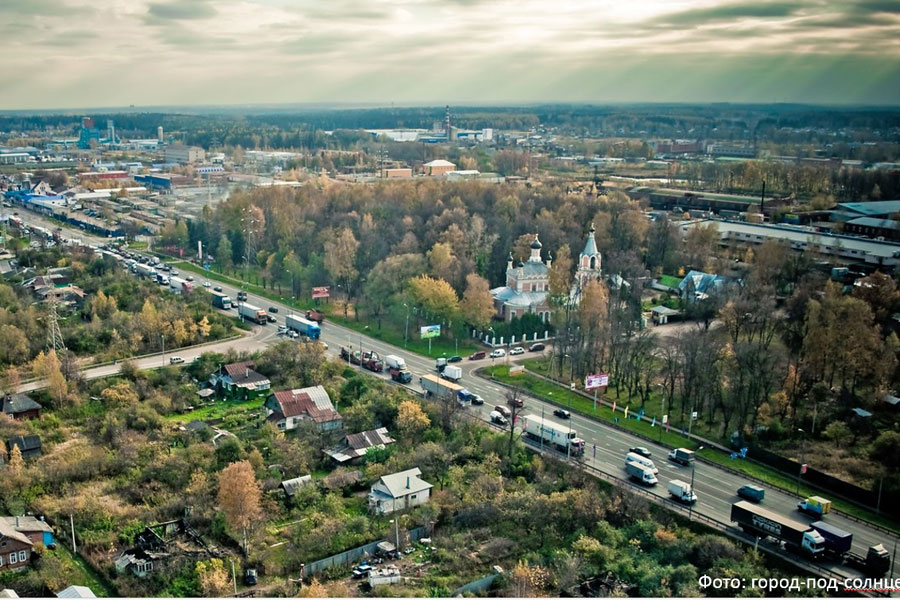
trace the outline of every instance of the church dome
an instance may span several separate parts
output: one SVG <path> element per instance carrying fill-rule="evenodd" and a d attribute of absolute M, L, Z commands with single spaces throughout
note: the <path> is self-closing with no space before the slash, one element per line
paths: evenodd
<path fill-rule="evenodd" d="M 533 249 L 541 249 L 542 245 L 538 238 L 537 234 L 534 240 L 530 246 Z"/>

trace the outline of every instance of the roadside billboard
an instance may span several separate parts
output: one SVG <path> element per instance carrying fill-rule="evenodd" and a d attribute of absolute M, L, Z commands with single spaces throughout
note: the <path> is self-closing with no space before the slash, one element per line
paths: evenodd
<path fill-rule="evenodd" d="M 320 286 L 318 287 L 312 287 L 312 299 L 323 298 L 330 298 L 330 286 Z"/>
<path fill-rule="evenodd" d="M 420 335 L 421 339 L 435 338 L 440 336 L 441 332 L 441 324 L 436 325 L 424 326 L 420 328 Z"/>
<path fill-rule="evenodd" d="M 585 389 L 589 390 L 608 386 L 609 378 L 609 373 L 600 373 L 598 374 L 587 375 L 585 378 Z"/>

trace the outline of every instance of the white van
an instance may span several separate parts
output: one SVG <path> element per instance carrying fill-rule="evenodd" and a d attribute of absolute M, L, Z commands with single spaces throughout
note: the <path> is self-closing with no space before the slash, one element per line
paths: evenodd
<path fill-rule="evenodd" d="M 626 465 L 629 463 L 635 463 L 643 466 L 651 470 L 653 474 L 657 474 L 659 472 L 652 460 L 649 459 L 632 452 L 626 453 Z"/>

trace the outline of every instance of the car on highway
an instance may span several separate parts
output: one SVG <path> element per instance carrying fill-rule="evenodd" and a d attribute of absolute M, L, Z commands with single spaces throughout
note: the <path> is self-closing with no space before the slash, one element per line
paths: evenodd
<path fill-rule="evenodd" d="M 559 418 L 564 419 L 571 419 L 571 413 L 567 410 L 558 408 L 553 411 L 553 414 Z"/>
<path fill-rule="evenodd" d="M 223 291 L 221 287 L 222 286 L 216 286 L 212 289 L 217 292 L 221 292 Z"/>
<path fill-rule="evenodd" d="M 299 333 L 293 330 L 289 330 L 286 335 L 291 338 L 294 339 L 299 338 Z"/>
<path fill-rule="evenodd" d="M 270 314 L 268 315 L 267 316 L 267 322 L 272 323 L 277 323 L 277 318 Z"/>
<path fill-rule="evenodd" d="M 529 347 L 529 351 L 536 352 L 543 351 L 546 347 L 544 343 L 537 343 L 533 344 Z"/>
<path fill-rule="evenodd" d="M 489 354 L 490 358 L 500 358 L 506 356 L 506 351 L 501 348 L 497 348 L 499 349 L 495 349 Z"/>
<path fill-rule="evenodd" d="M 279 311 L 279 309 L 278 308 L 274 306 L 270 306 L 269 308 L 268 306 L 268 312 L 273 313 L 278 313 Z"/>
<path fill-rule="evenodd" d="M 171 275 L 177 277 L 179 276 L 179 272 L 177 270 L 173 269 L 171 271 Z"/>
<path fill-rule="evenodd" d="M 211 285 L 209 281 L 205 281 L 202 283 L 202 287 L 206 288 L 210 288 L 211 286 Z"/>
<path fill-rule="evenodd" d="M 172 365 L 185 363 L 185 359 L 179 356 L 171 356 L 169 362 Z"/>
<path fill-rule="evenodd" d="M 477 351 L 469 355 L 468 359 L 471 360 L 475 360 L 484 359 L 487 355 L 488 354 L 484 351 Z"/>
<path fill-rule="evenodd" d="M 507 400 L 507 405 L 518 408 L 524 408 L 524 400 L 520 397 L 516 396 Z"/>
<path fill-rule="evenodd" d="M 192 282 L 194 281 L 194 277 L 190 275 L 187 275 L 185 278 L 186 281 Z"/>
<path fill-rule="evenodd" d="M 509 353 L 511 355 L 518 355 L 523 354 L 525 353 L 525 349 L 521 346 L 517 346 L 517 347 L 512 348 Z"/>
<path fill-rule="evenodd" d="M 462 361 L 462 357 L 457 355 L 456 355 L 449 357 L 447 360 L 448 363 L 455 363 L 460 362 Z"/>
<path fill-rule="evenodd" d="M 630 452 L 637 454 L 646 458 L 651 458 L 651 452 L 645 447 L 638 447 L 633 447 L 629 449 L 629 453 Z"/>
<path fill-rule="evenodd" d="M 285 334 L 288 330 L 287 326 L 283 325 L 279 325 L 281 326 L 278 326 L 278 334 Z"/>
<path fill-rule="evenodd" d="M 484 401 L 482 397 L 475 393 L 471 399 L 471 404 L 474 405 L 483 405 Z"/>

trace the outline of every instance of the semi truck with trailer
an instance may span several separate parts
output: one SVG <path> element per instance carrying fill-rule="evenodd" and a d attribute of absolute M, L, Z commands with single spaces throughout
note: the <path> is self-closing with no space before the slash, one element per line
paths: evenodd
<path fill-rule="evenodd" d="M 379 354 L 374 350 L 361 353 L 359 350 L 352 350 L 352 347 L 341 346 L 340 351 L 340 359 L 348 361 L 353 364 L 361 365 L 362 367 L 374 372 L 379 373 L 384 370 L 384 363 L 381 359 Z"/>
<path fill-rule="evenodd" d="M 634 462 L 630 462 L 626 464 L 625 469 L 628 475 L 633 479 L 644 485 L 653 486 L 657 484 L 658 480 L 652 470 L 645 466 Z"/>
<path fill-rule="evenodd" d="M 155 279 L 157 274 L 156 269 L 150 265 L 138 263 L 135 268 L 135 273 L 144 278 L 148 278 Z"/>
<path fill-rule="evenodd" d="M 251 304 L 245 302 L 240 304 L 238 308 L 239 315 L 246 319 L 254 322 L 260 325 L 265 325 L 268 321 L 267 312 L 264 310 Z"/>
<path fill-rule="evenodd" d="M 528 437 L 554 446 L 562 452 L 566 452 L 570 456 L 582 456 L 585 448 L 585 441 L 578 437 L 575 430 L 549 420 L 533 415 L 525 415 L 524 420 L 524 432 Z"/>
<path fill-rule="evenodd" d="M 293 314 L 290 314 L 285 317 L 285 324 L 289 330 L 295 331 L 311 340 L 318 340 L 321 335 L 321 329 L 318 323 Z"/>
<path fill-rule="evenodd" d="M 462 387 L 450 381 L 444 380 L 437 376 L 428 374 L 420 377 L 419 381 L 421 386 L 425 391 L 427 396 L 440 396 L 438 397 L 451 396 L 456 398 Z"/>
<path fill-rule="evenodd" d="M 325 321 L 325 316 L 323 312 L 312 309 L 308 309 L 305 314 L 307 319 L 314 321 L 320 324 Z"/>
<path fill-rule="evenodd" d="M 821 521 L 817 521 L 810 524 L 811 528 L 818 532 L 824 539 L 825 554 L 837 560 L 842 560 L 849 566 L 856 568 L 866 574 L 878 576 L 885 574 L 891 566 L 891 557 L 889 552 L 880 544 L 869 547 L 866 555 L 864 556 L 852 552 L 853 534 L 840 529 L 832 524 Z"/>
<path fill-rule="evenodd" d="M 169 287 L 172 292 L 178 294 L 189 294 L 193 289 L 193 284 L 182 278 L 176 277 L 171 277 L 169 280 Z"/>
<path fill-rule="evenodd" d="M 389 354 L 384 357 L 385 364 L 388 368 L 395 369 L 404 370 L 408 368 L 403 358 L 393 354 Z"/>
<path fill-rule="evenodd" d="M 747 501 L 740 501 L 731 505 L 731 521 L 736 522 L 743 531 L 754 536 L 764 538 L 770 537 L 784 543 L 785 547 L 795 552 L 813 556 L 821 555 L 825 550 L 825 539 L 820 533 L 810 526 Z"/>
<path fill-rule="evenodd" d="M 225 310 L 229 310 L 232 306 L 232 302 L 229 296 L 223 293 L 214 291 L 209 293 L 211 293 L 213 306 Z"/>

